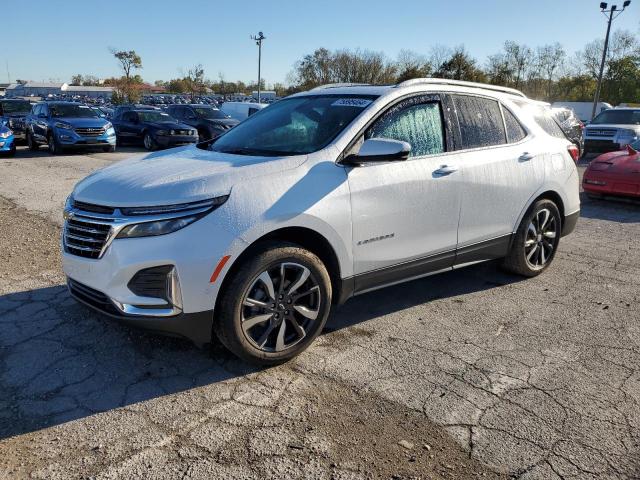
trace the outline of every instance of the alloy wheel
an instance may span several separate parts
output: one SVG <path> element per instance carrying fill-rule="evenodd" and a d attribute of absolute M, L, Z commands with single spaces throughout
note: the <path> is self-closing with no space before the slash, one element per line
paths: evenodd
<path fill-rule="evenodd" d="M 144 145 L 147 150 L 152 150 L 153 148 L 153 143 L 151 138 L 149 134 L 146 134 L 144 138 Z"/>
<path fill-rule="evenodd" d="M 553 255 L 556 243 L 556 239 L 558 234 L 558 226 L 555 217 L 548 208 L 542 208 L 534 216 L 528 226 L 524 247 L 526 260 L 529 266 L 534 269 L 541 269 L 549 262 Z"/>
<path fill-rule="evenodd" d="M 319 318 L 322 299 L 319 284 L 309 269 L 301 264 L 290 262 L 283 262 L 267 269 L 253 279 L 242 300 L 241 309 L 241 327 L 246 338 L 255 347 L 266 352 L 280 352 L 294 346 L 305 338 L 310 327 Z"/>

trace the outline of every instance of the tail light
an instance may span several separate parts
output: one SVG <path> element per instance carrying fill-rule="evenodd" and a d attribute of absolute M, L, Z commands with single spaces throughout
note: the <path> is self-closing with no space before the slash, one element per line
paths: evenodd
<path fill-rule="evenodd" d="M 577 146 L 573 144 L 567 146 L 568 151 L 575 163 L 577 163 L 579 159 L 580 154 L 579 150 Z"/>
<path fill-rule="evenodd" d="M 580 121 L 579 124 L 581 130 L 584 130 L 585 126 L 583 122 Z"/>

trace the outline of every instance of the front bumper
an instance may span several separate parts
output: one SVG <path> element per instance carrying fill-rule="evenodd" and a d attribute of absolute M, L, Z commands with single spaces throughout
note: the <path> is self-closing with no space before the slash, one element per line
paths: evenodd
<path fill-rule="evenodd" d="M 60 129 L 56 129 L 55 134 L 59 143 L 66 148 L 88 148 L 93 147 L 116 146 L 116 135 L 107 135 L 106 133 L 99 136 L 81 136 L 72 130 Z"/>
<path fill-rule="evenodd" d="M 211 283 L 211 275 L 221 258 L 234 252 L 237 239 L 220 227 L 212 224 L 214 212 L 187 227 L 167 235 L 113 240 L 101 258 L 97 259 L 83 257 L 62 251 L 62 266 L 70 285 L 80 285 L 76 290 L 74 297 L 96 309 L 129 324 L 186 337 L 199 345 L 210 341 L 213 316 L 206 313 L 213 311 L 220 282 Z M 171 305 L 161 311 L 157 298 L 137 296 L 128 286 L 138 272 L 158 266 L 174 266 L 179 283 L 181 309 L 170 313 Z M 91 297 L 102 296 L 102 302 L 94 303 L 82 297 L 82 289 Z M 194 319 L 207 317 L 208 321 Z M 190 325 L 183 325 L 183 319 Z"/>
<path fill-rule="evenodd" d="M 620 197 L 640 198 L 640 180 L 632 181 L 620 176 L 607 175 L 607 176 L 602 175 L 594 178 L 585 176 L 582 186 L 585 192 L 595 195 L 605 196 Z M 598 182 L 596 184 L 588 182 Z"/>
<path fill-rule="evenodd" d="M 609 140 L 599 139 L 584 139 L 584 152 L 589 153 L 604 153 L 621 150 L 622 148 L 620 144 L 610 139 Z"/>
<path fill-rule="evenodd" d="M 12 151 L 15 145 L 15 135 L 16 134 L 12 135 L 7 138 L 0 138 L 0 152 L 8 152 Z"/>
<path fill-rule="evenodd" d="M 70 294 L 77 300 L 87 306 L 99 312 L 107 315 L 127 325 L 152 331 L 167 335 L 187 338 L 200 347 L 209 342 L 212 334 L 213 310 L 194 313 L 183 313 L 167 318 L 151 317 L 128 315 L 122 313 L 114 306 L 106 295 L 69 278 L 67 284 Z"/>
<path fill-rule="evenodd" d="M 173 136 L 155 135 L 154 139 L 157 145 L 164 148 L 181 146 L 193 144 L 197 143 L 199 137 L 195 136 L 185 136 L 171 135 Z"/>

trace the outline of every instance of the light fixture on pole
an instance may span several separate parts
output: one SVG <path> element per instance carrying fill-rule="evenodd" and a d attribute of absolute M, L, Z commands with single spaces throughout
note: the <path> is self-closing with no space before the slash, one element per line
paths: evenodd
<path fill-rule="evenodd" d="M 267 38 L 263 34 L 263 32 L 258 32 L 258 36 L 251 36 L 250 38 L 255 41 L 259 48 L 258 71 L 258 103 L 262 102 L 261 101 L 261 53 L 262 41 Z"/>
<path fill-rule="evenodd" d="M 601 12 L 607 17 L 607 28 L 601 62 L 598 79 L 592 110 L 591 121 L 595 117 L 598 103 L 600 99 L 600 97 L 603 75 L 607 52 L 612 21 L 616 18 L 630 5 L 631 1 L 629 0 L 625 0 L 623 4 L 622 10 L 618 10 L 617 5 L 613 5 L 608 9 L 608 4 L 605 2 L 601 2 L 600 5 Z"/>

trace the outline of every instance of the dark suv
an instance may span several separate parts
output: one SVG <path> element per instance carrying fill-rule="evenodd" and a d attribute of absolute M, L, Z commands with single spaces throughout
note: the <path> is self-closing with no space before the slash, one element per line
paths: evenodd
<path fill-rule="evenodd" d="M 25 122 L 26 116 L 31 112 L 31 104 L 29 101 L 17 99 L 2 99 L 0 102 L 0 124 L 5 123 L 7 127 L 12 130 L 15 140 L 25 140 Z"/>
<path fill-rule="evenodd" d="M 30 150 L 36 150 L 43 144 L 48 146 L 50 153 L 55 154 L 63 153 L 64 149 L 98 147 L 106 151 L 115 151 L 116 141 L 116 134 L 112 125 L 108 120 L 101 118 L 89 106 L 73 102 L 41 102 L 34 105 L 26 120 L 26 138 Z"/>
<path fill-rule="evenodd" d="M 197 128 L 199 141 L 205 141 L 217 137 L 239 123 L 238 121 L 225 114 L 220 110 L 209 105 L 170 105 L 167 110 L 167 113 L 181 122 Z"/>

